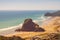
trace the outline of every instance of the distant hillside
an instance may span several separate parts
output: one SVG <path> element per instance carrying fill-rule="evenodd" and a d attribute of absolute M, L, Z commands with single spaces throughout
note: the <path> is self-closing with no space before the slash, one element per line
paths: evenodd
<path fill-rule="evenodd" d="M 56 11 L 58 12 L 50 13 L 46 13 L 45 16 L 60 16 L 60 11 Z"/>
<path fill-rule="evenodd" d="M 42 26 L 45 30 L 49 32 L 49 31 L 52 32 L 60 32 L 60 17 L 54 17 L 46 21 L 42 24 Z"/>

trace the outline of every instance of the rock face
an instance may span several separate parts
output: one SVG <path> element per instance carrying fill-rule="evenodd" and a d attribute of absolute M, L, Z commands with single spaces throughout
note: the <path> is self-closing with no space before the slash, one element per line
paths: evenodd
<path fill-rule="evenodd" d="M 60 16 L 60 11 L 56 11 L 58 12 L 50 13 L 46 13 L 45 16 L 53 16 L 51 17 L 56 16 Z"/>
<path fill-rule="evenodd" d="M 42 31 L 40 32 L 45 31 L 43 28 L 39 27 L 39 25 L 34 23 L 32 20 L 33 19 L 26 19 L 23 24 L 21 29 L 17 29 L 16 31 Z"/>
<path fill-rule="evenodd" d="M 33 22 L 32 23 L 32 19 L 26 19 L 24 22 L 23 26 L 22 27 L 23 32 L 24 30 L 27 31 L 31 31 L 35 30 L 35 26 L 39 26 Z"/>

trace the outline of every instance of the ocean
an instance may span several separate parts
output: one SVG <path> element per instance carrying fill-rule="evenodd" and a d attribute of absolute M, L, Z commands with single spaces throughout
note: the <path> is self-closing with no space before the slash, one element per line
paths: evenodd
<path fill-rule="evenodd" d="M 56 10 L 28 10 L 24 11 L 0 11 L 0 29 L 4 28 L 8 28 L 9 27 L 18 25 L 24 22 L 25 19 L 30 18 L 38 24 L 40 25 L 44 22 L 42 21 L 46 19 L 47 18 L 43 15 L 45 15 L 45 13 L 50 12 L 54 12 Z"/>

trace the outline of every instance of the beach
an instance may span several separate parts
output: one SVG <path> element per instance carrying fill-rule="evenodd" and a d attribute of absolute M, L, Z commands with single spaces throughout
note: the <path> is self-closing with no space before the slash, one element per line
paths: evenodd
<path fill-rule="evenodd" d="M 20 25 L 14 26 L 7 28 L 0 29 L 0 35 L 4 35 L 11 34 L 15 33 L 15 30 L 21 27 L 22 25 L 23 24 L 18 24 Z"/>

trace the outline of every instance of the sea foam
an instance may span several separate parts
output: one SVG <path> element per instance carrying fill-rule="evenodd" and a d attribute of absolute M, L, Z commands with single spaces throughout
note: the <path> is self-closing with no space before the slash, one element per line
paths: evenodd
<path fill-rule="evenodd" d="M 0 32 L 12 29 L 20 27 L 21 28 L 22 27 L 22 23 L 16 26 L 12 26 L 7 28 L 0 29 Z"/>

